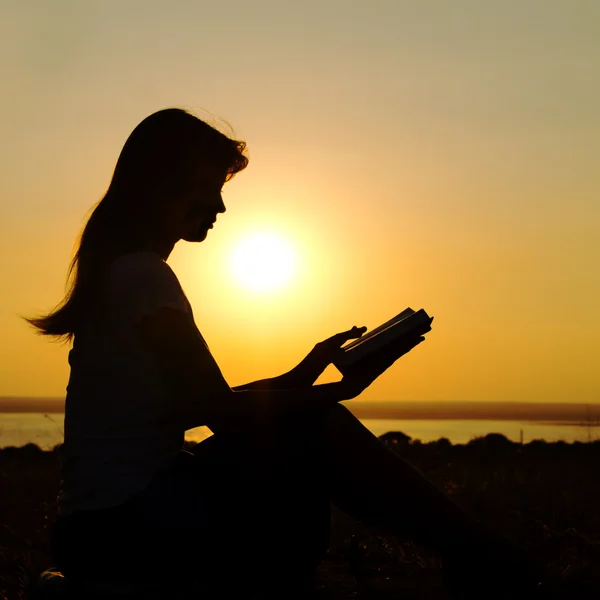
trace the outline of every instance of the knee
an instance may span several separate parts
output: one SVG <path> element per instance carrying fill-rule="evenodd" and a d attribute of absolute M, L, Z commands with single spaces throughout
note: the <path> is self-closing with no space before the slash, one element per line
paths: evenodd
<path fill-rule="evenodd" d="M 281 428 L 279 432 L 301 441 L 308 445 L 308 447 L 321 447 L 323 442 L 341 430 L 360 423 L 354 415 L 347 407 L 340 403 L 326 406 L 310 415 L 299 419 L 290 419 L 286 426 Z"/>
<path fill-rule="evenodd" d="M 329 435 L 332 430 L 337 430 L 345 424 L 350 423 L 357 422 L 358 420 L 350 410 L 344 405 L 340 403 L 336 403 L 327 407 L 322 413 L 321 418 L 317 420 L 317 425 L 321 427 L 321 430 L 324 435 Z"/>
<path fill-rule="evenodd" d="M 328 405 L 317 411 L 309 417 L 303 420 L 301 428 L 295 425 L 296 429 L 302 434 L 305 439 L 318 443 L 322 440 L 326 440 L 333 434 L 344 428 L 346 424 L 357 420 L 353 414 L 347 407 L 340 403 Z"/>
<path fill-rule="evenodd" d="M 341 415 L 344 418 L 355 418 L 353 414 L 348 407 L 340 402 L 328 406 L 329 410 L 327 414 L 336 416 L 338 419 Z"/>
<path fill-rule="evenodd" d="M 203 441 L 195 453 L 200 455 L 203 447 L 222 458 L 226 455 L 236 460 L 251 460 L 257 457 L 269 457 L 277 462 L 285 461 L 302 456 L 306 457 L 310 456 L 319 457 L 326 451 L 327 440 L 350 425 L 360 423 L 350 410 L 340 402 L 332 405 L 327 405 L 309 415 L 297 416 L 283 419 L 240 431 L 216 434 L 207 440 Z"/>
<path fill-rule="evenodd" d="M 325 407 L 309 418 L 303 421 L 302 425 L 294 424 L 294 435 L 289 438 L 294 440 L 294 445 L 301 448 L 319 461 L 330 452 L 330 439 L 344 437 L 344 432 L 348 432 L 362 425 L 349 409 L 343 405 L 338 403 Z"/>

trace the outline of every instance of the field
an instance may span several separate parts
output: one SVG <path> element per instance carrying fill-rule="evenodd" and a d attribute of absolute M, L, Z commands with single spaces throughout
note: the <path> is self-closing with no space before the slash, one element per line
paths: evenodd
<path fill-rule="evenodd" d="M 596 598 L 600 593 L 600 442 L 567 444 L 537 441 L 521 446 L 495 434 L 473 440 L 468 445 L 452 445 L 446 440 L 425 444 L 387 434 L 385 443 L 408 459 L 466 508 L 519 541 L 545 564 L 560 585 L 557 596 L 572 599 Z M 431 600 L 444 598 L 440 560 L 428 549 L 417 547 L 407 540 L 399 540 L 377 528 L 367 527 L 332 506 L 333 526 L 329 553 L 319 570 L 319 584 L 334 600 L 351 598 L 385 600 L 399 598 Z M 20 600 L 28 598 L 29 585 L 39 573 L 52 565 L 49 549 L 49 532 L 54 512 L 59 479 L 57 455 L 32 446 L 0 449 L 0 600 Z"/>

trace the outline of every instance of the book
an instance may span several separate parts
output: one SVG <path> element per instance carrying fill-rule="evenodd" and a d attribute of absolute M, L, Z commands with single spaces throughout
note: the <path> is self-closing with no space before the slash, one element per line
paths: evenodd
<path fill-rule="evenodd" d="M 422 335 L 431 330 L 432 319 L 423 308 L 417 311 L 407 308 L 399 314 L 372 330 L 367 332 L 357 339 L 342 347 L 343 355 L 332 363 L 344 375 L 354 365 L 377 352 L 392 342 L 397 342 L 404 337 L 408 338 Z"/>

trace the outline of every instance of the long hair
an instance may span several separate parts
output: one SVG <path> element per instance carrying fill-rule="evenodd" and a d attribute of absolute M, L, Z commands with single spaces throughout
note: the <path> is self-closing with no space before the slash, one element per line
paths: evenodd
<path fill-rule="evenodd" d="M 246 142 L 233 140 L 187 111 L 174 107 L 151 114 L 136 127 L 126 141 L 116 164 L 110 184 L 103 198 L 97 203 L 81 234 L 77 249 L 68 269 L 66 297 L 49 315 L 25 319 L 42 334 L 70 341 L 80 325 L 97 307 L 105 275 L 112 261 L 136 247 L 136 243 L 148 234 L 152 211 L 152 203 L 168 201 L 168 195 L 175 196 L 186 187 L 201 163 L 207 163 L 226 173 L 226 181 L 247 166 L 249 160 L 245 155 Z"/>

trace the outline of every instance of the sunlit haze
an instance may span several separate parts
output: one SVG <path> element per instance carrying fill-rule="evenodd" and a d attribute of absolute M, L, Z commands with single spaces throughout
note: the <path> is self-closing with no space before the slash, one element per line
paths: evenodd
<path fill-rule="evenodd" d="M 251 233 L 241 239 L 236 244 L 231 255 L 230 265 L 232 277 L 245 288 L 260 293 L 272 292 L 290 284 L 295 274 L 296 258 L 289 242 L 280 234 L 268 232 Z"/>
<path fill-rule="evenodd" d="M 34 0 L 3 3 L 0 9 L 2 172 L 0 179 L 0 396 L 62 396 L 68 380 L 67 347 L 38 336 L 19 316 L 45 313 L 62 301 L 68 264 L 88 213 L 107 188 L 118 155 L 129 133 L 148 114 L 171 105 L 186 108 L 248 144 L 250 165 L 223 188 L 226 209 L 202 244 L 179 242 L 169 260 L 191 302 L 198 326 L 231 386 L 284 373 L 296 365 L 317 342 L 355 325 L 373 328 L 406 308 L 425 308 L 435 319 L 427 340 L 375 382 L 360 400 L 578 402 L 600 402 L 600 168 L 600 3 L 591 1 L 535 0 L 377 1 L 348 3 L 340 0 L 195 2 Z M 341 378 L 331 366 L 318 382 Z"/>

